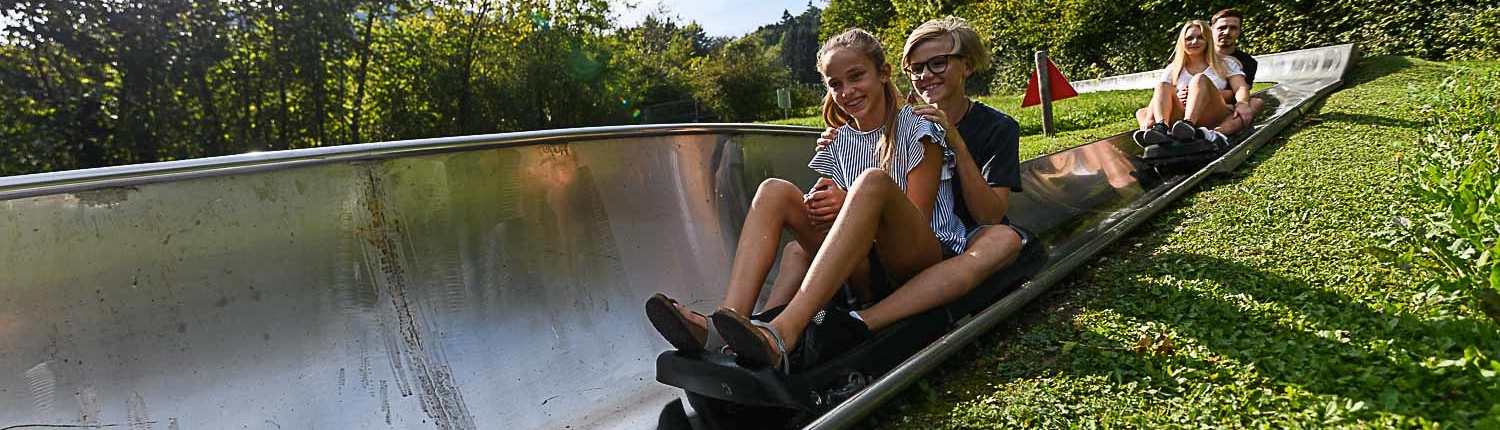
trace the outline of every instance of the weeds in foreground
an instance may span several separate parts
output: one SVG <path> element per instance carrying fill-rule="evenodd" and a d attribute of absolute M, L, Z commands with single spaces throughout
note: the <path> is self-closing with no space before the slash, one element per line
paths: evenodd
<path fill-rule="evenodd" d="M 1424 211 L 1411 217 L 1396 217 L 1396 227 L 1381 234 L 1392 240 L 1379 250 L 1390 261 L 1432 272 L 1434 284 L 1445 290 L 1466 293 L 1496 324 L 1500 325 L 1500 252 L 1500 162 L 1500 114 L 1495 110 L 1500 104 L 1500 72 L 1481 73 L 1467 68 L 1459 68 L 1433 91 L 1412 91 L 1420 105 L 1413 114 L 1422 119 L 1427 128 L 1403 166 L 1403 172 L 1408 176 L 1406 188 L 1422 202 Z M 1500 373 L 1500 362 L 1492 370 Z"/>

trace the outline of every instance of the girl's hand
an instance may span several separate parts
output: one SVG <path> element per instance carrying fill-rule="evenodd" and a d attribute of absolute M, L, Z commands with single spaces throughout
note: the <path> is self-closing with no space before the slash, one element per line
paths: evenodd
<path fill-rule="evenodd" d="M 930 122 L 937 124 L 942 127 L 945 134 L 952 130 L 953 127 L 947 115 L 934 104 L 926 104 L 914 106 L 913 113 L 922 117 Z"/>
<path fill-rule="evenodd" d="M 805 198 L 805 204 L 815 227 L 824 228 L 823 224 L 831 225 L 844 204 L 847 193 L 835 185 L 831 179 L 825 178 L 819 178 L 812 190 Z"/>
<path fill-rule="evenodd" d="M 820 137 L 816 141 L 818 150 L 821 150 L 832 144 L 837 137 L 837 129 L 829 127 L 821 133 Z"/>
<path fill-rule="evenodd" d="M 1178 89 L 1177 97 L 1185 104 L 1188 98 L 1189 94 L 1189 90 L 1190 86 L 1183 86 Z"/>

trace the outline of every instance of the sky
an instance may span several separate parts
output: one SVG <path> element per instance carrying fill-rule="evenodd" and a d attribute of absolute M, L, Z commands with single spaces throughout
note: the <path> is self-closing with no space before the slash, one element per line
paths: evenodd
<path fill-rule="evenodd" d="M 675 16 L 685 21 L 697 21 L 709 36 L 740 36 L 755 30 L 759 26 L 780 22 L 783 11 L 789 11 L 793 15 L 798 15 L 807 9 L 808 0 L 757 0 L 753 1 L 733 0 L 613 0 L 617 6 L 627 2 L 636 4 L 635 10 L 627 10 L 622 6 L 616 9 L 622 11 L 618 26 L 631 26 L 639 23 L 659 5 L 666 8 L 670 16 Z M 828 0 L 812 0 L 813 5 L 821 9 L 827 7 Z"/>

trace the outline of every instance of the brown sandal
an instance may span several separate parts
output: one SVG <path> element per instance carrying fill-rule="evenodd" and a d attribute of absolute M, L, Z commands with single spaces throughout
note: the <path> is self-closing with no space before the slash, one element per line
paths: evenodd
<path fill-rule="evenodd" d="M 770 324 L 748 319 L 728 308 L 720 308 L 710 316 L 719 334 L 735 352 L 742 363 L 752 366 L 769 366 L 784 374 L 789 370 L 789 356 L 783 337 Z M 767 332 L 774 343 L 769 342 L 760 333 L 761 329 Z"/>
<path fill-rule="evenodd" d="M 674 347 L 680 351 L 697 353 L 705 351 L 705 345 L 709 339 L 708 329 L 699 326 L 688 320 L 676 309 L 678 302 L 660 293 L 656 293 L 645 302 L 645 311 L 649 320 L 658 333 Z M 711 323 L 710 318 L 704 317 L 704 321 Z M 703 315 L 693 312 L 692 313 L 703 318 Z"/>

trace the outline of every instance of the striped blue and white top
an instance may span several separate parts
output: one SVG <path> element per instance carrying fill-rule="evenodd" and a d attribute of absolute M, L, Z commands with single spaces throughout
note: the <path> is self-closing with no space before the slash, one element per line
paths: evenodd
<path fill-rule="evenodd" d="M 954 156 L 947 146 L 940 127 L 912 113 L 912 106 L 905 106 L 897 116 L 895 155 L 891 171 L 886 172 L 903 191 L 907 189 L 907 174 L 921 162 L 924 156 L 924 149 L 920 139 L 925 136 L 943 147 L 943 166 L 930 225 L 939 242 L 952 255 L 960 254 L 967 245 L 966 229 L 955 213 L 955 201 L 953 196 Z M 885 130 L 885 126 L 866 132 L 856 130 L 850 124 L 837 128 L 837 138 L 830 144 L 817 151 L 808 166 L 818 173 L 831 179 L 841 188 L 847 190 L 865 169 L 880 167 L 874 150 Z"/>

